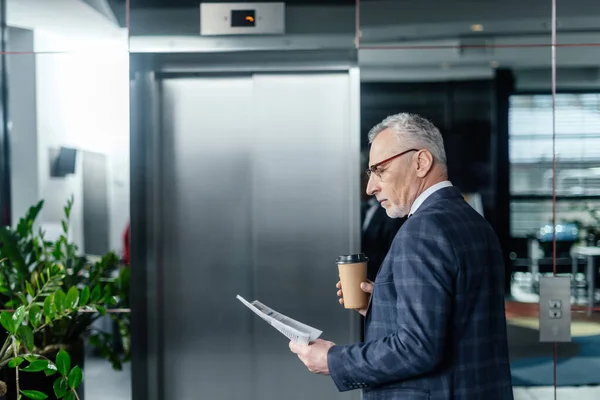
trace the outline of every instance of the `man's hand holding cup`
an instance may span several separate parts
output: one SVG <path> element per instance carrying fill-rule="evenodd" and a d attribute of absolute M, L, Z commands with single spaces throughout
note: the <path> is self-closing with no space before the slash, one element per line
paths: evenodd
<path fill-rule="evenodd" d="M 365 317 L 369 301 L 373 288 L 373 283 L 367 280 L 367 264 L 368 260 L 363 253 L 356 254 L 340 256 L 337 260 L 338 270 L 340 281 L 335 285 L 339 289 L 337 294 L 340 298 L 339 301 L 346 309 L 354 309 Z"/>
<path fill-rule="evenodd" d="M 361 283 L 360 286 L 361 290 L 365 292 L 367 294 L 368 298 L 370 297 L 373 289 L 373 282 L 369 280 L 365 280 L 367 281 Z M 337 294 L 339 298 L 339 304 L 344 305 L 343 293 L 342 290 L 341 281 L 338 281 L 336 285 L 337 290 L 338 288 Z M 361 315 L 366 316 L 367 307 L 363 307 L 365 308 L 356 309 L 356 311 L 360 313 Z"/>

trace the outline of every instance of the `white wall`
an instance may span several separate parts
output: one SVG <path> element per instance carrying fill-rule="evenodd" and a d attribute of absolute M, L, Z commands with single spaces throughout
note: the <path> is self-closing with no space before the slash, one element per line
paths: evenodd
<path fill-rule="evenodd" d="M 13 148 L 13 165 L 26 157 L 33 160 L 32 165 L 37 164 L 37 195 L 46 201 L 40 220 L 46 224 L 58 223 L 64 214 L 63 208 L 68 198 L 73 195 L 75 199 L 72 218 L 71 234 L 74 241 L 83 248 L 83 224 L 81 158 L 78 154 L 76 174 L 62 178 L 50 178 L 49 149 L 64 146 L 107 154 L 109 165 L 108 193 L 110 216 L 110 248 L 120 252 L 122 248 L 121 236 L 129 217 L 129 69 L 126 43 L 121 40 L 99 40 L 95 43 L 86 37 L 86 43 L 92 51 L 81 50 L 81 42 L 74 38 L 37 30 L 34 33 L 34 47 L 37 52 L 50 48 L 78 48 L 74 53 L 38 53 L 35 57 L 35 75 L 29 78 L 35 85 L 35 107 L 30 107 L 27 112 L 34 113 L 37 126 L 37 136 L 31 145 Z M 35 190 L 35 179 L 22 182 L 29 190 Z M 26 155 L 36 149 L 37 159 Z M 12 110 L 13 115 L 17 115 L 20 110 Z M 13 169 L 17 174 L 22 168 Z"/>

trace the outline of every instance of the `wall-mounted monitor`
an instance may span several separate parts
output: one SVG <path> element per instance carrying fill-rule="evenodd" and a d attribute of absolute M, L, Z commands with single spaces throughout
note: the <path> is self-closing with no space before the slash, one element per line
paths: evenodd
<path fill-rule="evenodd" d="M 70 174 L 75 174 L 76 165 L 77 149 L 73 148 L 63 147 L 58 148 L 60 149 L 50 149 L 50 177 L 64 177 Z"/>

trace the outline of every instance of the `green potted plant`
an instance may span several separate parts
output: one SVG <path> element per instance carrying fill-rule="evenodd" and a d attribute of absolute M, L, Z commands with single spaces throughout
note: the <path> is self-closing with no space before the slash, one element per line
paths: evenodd
<path fill-rule="evenodd" d="M 70 301 L 74 299 L 74 293 L 79 293 L 82 297 L 85 309 L 64 307 L 65 313 L 60 313 L 55 319 L 34 331 L 33 339 L 37 353 L 47 359 L 55 359 L 64 349 L 80 368 L 84 368 L 84 345 L 86 341 L 97 348 L 102 356 L 111 362 L 114 369 L 121 369 L 122 363 L 129 360 L 129 314 L 109 314 L 119 329 L 120 346 L 115 346 L 112 333 L 99 331 L 93 327 L 94 320 L 106 315 L 106 308 L 126 307 L 128 302 L 129 272 L 127 268 L 120 269 L 119 259 L 112 251 L 95 261 L 78 253 L 77 246 L 69 240 L 68 231 L 73 199 L 69 199 L 64 209 L 63 232 L 55 242 L 47 241 L 42 230 L 35 231 L 35 222 L 43 206 L 43 200 L 31 207 L 15 228 L 6 227 L 0 228 L 0 258 L 5 259 L 5 266 L 0 273 L 0 300 L 4 309 L 15 309 L 26 304 L 26 300 L 40 289 L 40 276 L 48 268 L 55 268 L 61 271 L 60 287 L 56 287 L 54 292 L 45 294 L 45 301 L 54 302 L 59 307 L 71 293 Z M 48 387 L 52 388 L 53 383 L 43 375 L 37 374 L 35 378 L 29 377 L 32 385 L 47 391 Z M 16 399 L 17 393 L 11 393 L 11 387 L 9 383 L 8 390 L 9 399 Z M 12 381 L 13 376 L 9 372 L 7 381 Z"/>
<path fill-rule="evenodd" d="M 58 399 L 73 400 L 80 399 L 77 390 L 80 386 L 83 378 L 82 369 L 77 365 L 73 365 L 69 353 L 64 349 L 60 349 L 52 360 L 40 353 L 33 342 L 35 335 L 74 312 L 95 310 L 89 290 L 78 291 L 75 287 L 66 294 L 59 288 L 65 275 L 60 265 L 53 264 L 42 267 L 37 280 L 37 289 L 32 288 L 23 294 L 22 304 L 13 312 L 7 311 L 0 312 L 0 322 L 5 332 L 5 339 L 0 351 L 0 369 L 11 368 L 14 372 L 14 382 L 0 382 L 0 396 L 7 396 L 9 386 L 13 383 L 17 399 L 26 398 L 37 400 L 50 398 L 50 393 L 26 387 L 23 383 L 24 374 L 37 374 L 42 373 L 49 379 L 53 379 L 52 388 L 53 395 Z M 7 264 L 3 262 L 2 268 Z"/>

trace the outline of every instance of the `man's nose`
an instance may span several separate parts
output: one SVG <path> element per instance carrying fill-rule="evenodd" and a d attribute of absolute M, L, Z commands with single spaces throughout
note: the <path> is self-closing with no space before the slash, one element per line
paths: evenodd
<path fill-rule="evenodd" d="M 379 191 L 379 188 L 375 181 L 375 179 L 373 179 L 373 175 L 371 175 L 367 183 L 366 191 L 367 195 L 372 196 Z"/>

